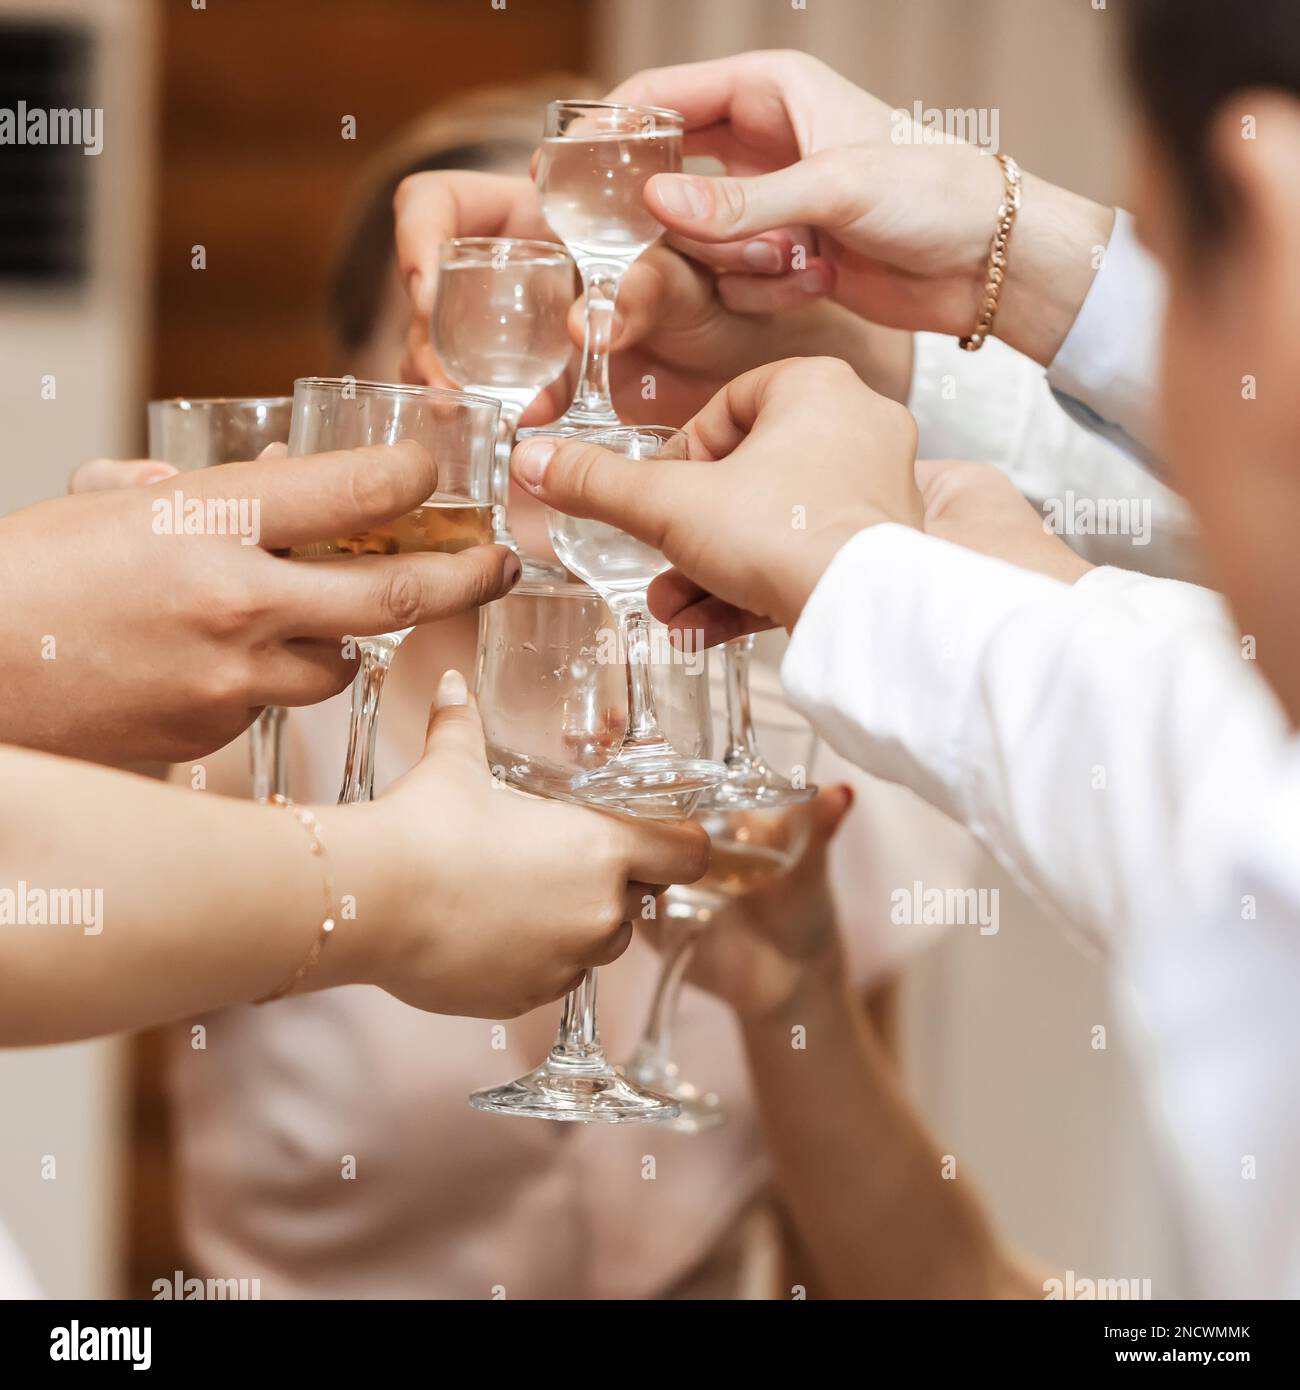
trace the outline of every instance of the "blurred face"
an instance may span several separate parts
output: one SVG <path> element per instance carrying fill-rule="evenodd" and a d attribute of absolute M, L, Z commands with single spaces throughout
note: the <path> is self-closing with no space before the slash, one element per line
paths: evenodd
<path fill-rule="evenodd" d="M 1247 93 L 1220 111 L 1211 133 L 1210 154 L 1228 183 L 1233 214 L 1226 233 L 1208 242 L 1190 227 L 1172 166 L 1155 135 L 1147 131 L 1134 179 L 1133 200 L 1141 236 L 1169 273 L 1160 392 L 1161 449 L 1175 487 L 1187 497 L 1199 520 L 1210 581 L 1227 595 L 1243 634 L 1254 638 L 1254 656 L 1296 723 L 1300 724 L 1300 381 L 1300 107 L 1300 101 L 1279 94 Z"/>

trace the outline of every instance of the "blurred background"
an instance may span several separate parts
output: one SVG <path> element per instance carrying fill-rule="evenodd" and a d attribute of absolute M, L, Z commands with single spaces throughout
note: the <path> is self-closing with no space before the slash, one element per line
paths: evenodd
<path fill-rule="evenodd" d="M 1034 171 L 1106 201 L 1123 198 L 1127 130 L 1111 51 L 1118 18 L 1086 0 L 728 0 L 420 0 L 0 0 L 0 104 L 103 107 L 104 153 L 5 149 L 0 218 L 0 398 L 6 430 L 0 465 L 0 513 L 62 491 L 70 469 L 94 455 L 134 456 L 144 449 L 144 400 L 157 395 L 287 393 L 295 375 L 333 371 L 337 352 L 325 309 L 331 267 L 360 175 L 393 135 L 439 103 L 487 84 L 534 82 L 551 73 L 585 74 L 601 85 L 642 67 L 776 46 L 805 49 L 897 106 L 997 107 L 1001 146 Z M 977 881 L 1002 887 L 1002 931 L 994 938 L 959 929 L 919 959 L 904 979 L 907 1074 L 944 1146 L 971 1166 L 1011 1239 L 1064 1268 L 1151 1279 L 1165 1297 L 1182 1291 L 1180 1260 L 1168 1240 L 1158 1180 L 1134 1102 L 1123 1040 L 1105 992 L 1103 965 L 1080 952 L 988 864 Z M 0 1054 L 0 1213 L 48 1293 L 65 1297 L 147 1292 L 150 1279 L 184 1266 L 172 1236 L 168 1126 L 153 1038 Z M 57 1179 L 41 1179 L 43 1156 L 58 1156 Z M 1108 1028 L 1106 1050 L 1091 1046 L 1094 1026 Z"/>

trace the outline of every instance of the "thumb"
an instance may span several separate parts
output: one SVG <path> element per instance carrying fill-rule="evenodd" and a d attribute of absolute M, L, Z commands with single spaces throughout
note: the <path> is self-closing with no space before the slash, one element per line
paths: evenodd
<path fill-rule="evenodd" d="M 485 736 L 476 701 L 469 692 L 464 676 L 456 669 L 449 669 L 443 675 L 436 690 L 426 731 L 425 758 L 454 759 L 472 762 L 478 768 L 486 768 Z"/>
<path fill-rule="evenodd" d="M 700 464 L 665 459 L 633 460 L 593 443 L 540 436 L 527 440 L 515 449 L 511 462 L 511 473 L 520 485 L 549 506 L 569 515 L 603 521 L 661 551 L 673 515 L 687 499 L 682 490 L 694 476 L 697 496 L 703 479 Z"/>
<path fill-rule="evenodd" d="M 757 236 L 794 224 L 827 226 L 843 219 L 849 185 L 824 154 L 807 158 L 774 172 L 747 178 L 717 177 L 664 173 L 651 178 L 644 187 L 647 206 L 671 230 L 704 242 L 726 242 Z"/>

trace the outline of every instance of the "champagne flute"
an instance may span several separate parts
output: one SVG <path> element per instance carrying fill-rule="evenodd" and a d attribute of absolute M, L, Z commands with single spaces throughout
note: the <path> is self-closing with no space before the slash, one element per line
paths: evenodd
<path fill-rule="evenodd" d="M 601 765 L 626 725 L 627 680 L 618 660 L 611 659 L 607 640 L 612 618 L 604 602 L 585 584 L 539 577 L 524 578 L 511 593 L 481 610 L 476 686 L 491 770 L 503 783 L 529 793 L 571 801 L 574 773 Z M 487 1112 L 571 1121 L 640 1122 L 671 1119 L 678 1105 L 620 1076 L 607 1060 L 600 1042 L 596 1005 L 597 975 L 592 969 L 566 998 L 556 1041 L 543 1064 L 513 1082 L 473 1093 L 469 1104 Z M 712 735 L 706 653 L 700 651 L 691 666 L 679 661 L 657 663 L 649 673 L 668 731 L 682 752 L 690 757 L 707 750 Z M 673 814 L 674 805 L 638 802 L 655 814 Z"/>
<path fill-rule="evenodd" d="M 184 471 L 257 458 L 271 443 L 284 443 L 288 439 L 292 402 L 290 397 L 260 397 L 256 398 L 173 398 L 148 402 L 148 456 Z M 265 801 L 273 795 L 288 795 L 283 742 L 284 707 L 267 706 L 250 727 L 250 772 L 254 799 Z"/>
<path fill-rule="evenodd" d="M 719 763 L 678 753 L 659 726 L 648 672 L 651 632 L 646 595 L 649 582 L 670 564 L 660 552 L 605 523 L 571 516 L 552 510 L 547 514 L 551 541 L 559 560 L 604 598 L 617 619 L 620 645 L 626 651 L 628 726 L 618 752 L 605 766 L 577 774 L 573 789 L 586 799 L 624 802 L 635 796 L 690 798 L 692 804 L 698 793 L 719 783 L 726 770 Z M 647 464 L 647 487 L 653 487 L 653 459 L 682 459 L 689 458 L 687 435 L 664 425 L 584 430 L 577 437 Z"/>
<path fill-rule="evenodd" d="M 494 398 L 501 404 L 500 429 L 493 474 L 494 540 L 519 551 L 508 526 L 509 462 L 520 417 L 539 392 L 563 372 L 572 351 L 565 323 L 574 290 L 574 263 L 564 248 L 555 243 L 499 237 L 456 238 L 440 244 L 436 298 L 431 318 L 431 341 L 449 378 L 469 392 Z"/>
<path fill-rule="evenodd" d="M 622 1070 L 632 1081 L 676 1100 L 681 1110 L 670 1126 L 681 1133 L 700 1134 L 726 1121 L 725 1112 L 717 1095 L 694 1084 L 685 1077 L 673 1057 L 672 1037 L 684 978 L 700 936 L 727 906 L 770 886 L 796 866 L 806 849 L 811 829 L 811 799 L 817 788 L 808 786 L 804 800 L 793 802 L 758 802 L 739 809 L 720 807 L 712 793 L 704 797 L 692 816 L 708 829 L 713 847 L 706 876 L 691 885 L 673 885 L 665 896 L 660 972 L 640 1043 Z M 805 783 L 817 743 L 809 724 L 786 705 L 774 680 L 771 689 L 763 689 L 756 704 L 756 719 L 766 741 L 800 782 Z"/>
<path fill-rule="evenodd" d="M 546 427 L 546 433 L 561 433 L 598 424 L 618 424 L 609 388 L 609 340 L 619 285 L 628 267 L 662 235 L 663 227 L 644 205 L 643 186 L 652 175 L 681 170 L 684 118 L 671 110 L 585 101 L 553 101 L 546 108 L 544 134 L 536 174 L 543 214 L 552 230 L 572 253 L 583 282 L 586 310 L 586 331 L 580 376 L 572 403 L 558 421 Z"/>
<path fill-rule="evenodd" d="M 315 377 L 296 380 L 288 451 L 292 456 L 412 440 L 429 450 L 438 464 L 437 492 L 409 513 L 353 536 L 322 539 L 293 549 L 294 559 L 346 561 L 346 557 L 427 552 L 451 553 L 492 541 L 491 477 L 500 409 L 496 400 L 430 388 Z M 373 797 L 375 737 L 384 680 L 395 652 L 411 629 L 357 638 L 361 666 L 352 688 L 352 711 L 340 803 L 367 801 Z"/>

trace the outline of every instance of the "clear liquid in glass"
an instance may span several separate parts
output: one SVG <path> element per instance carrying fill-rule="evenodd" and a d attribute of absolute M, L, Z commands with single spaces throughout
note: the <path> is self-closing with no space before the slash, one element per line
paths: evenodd
<path fill-rule="evenodd" d="M 480 261 L 457 260 L 440 268 L 432 337 L 450 378 L 469 387 L 516 400 L 522 407 L 564 370 L 572 350 L 565 324 L 574 291 L 571 261 L 561 254 L 555 261 L 497 267 L 487 252 Z"/>
<path fill-rule="evenodd" d="M 669 562 L 660 551 L 605 523 L 552 511 L 549 515 L 550 537 L 558 558 L 564 566 L 608 599 L 643 591 L 654 578 L 669 567 Z"/>
<path fill-rule="evenodd" d="M 681 132 L 653 133 L 639 135 L 630 133 L 550 137 L 543 141 L 537 175 L 543 213 L 551 228 L 578 260 L 632 262 L 663 234 L 663 226 L 645 207 L 642 189 L 650 176 L 681 170 Z"/>

